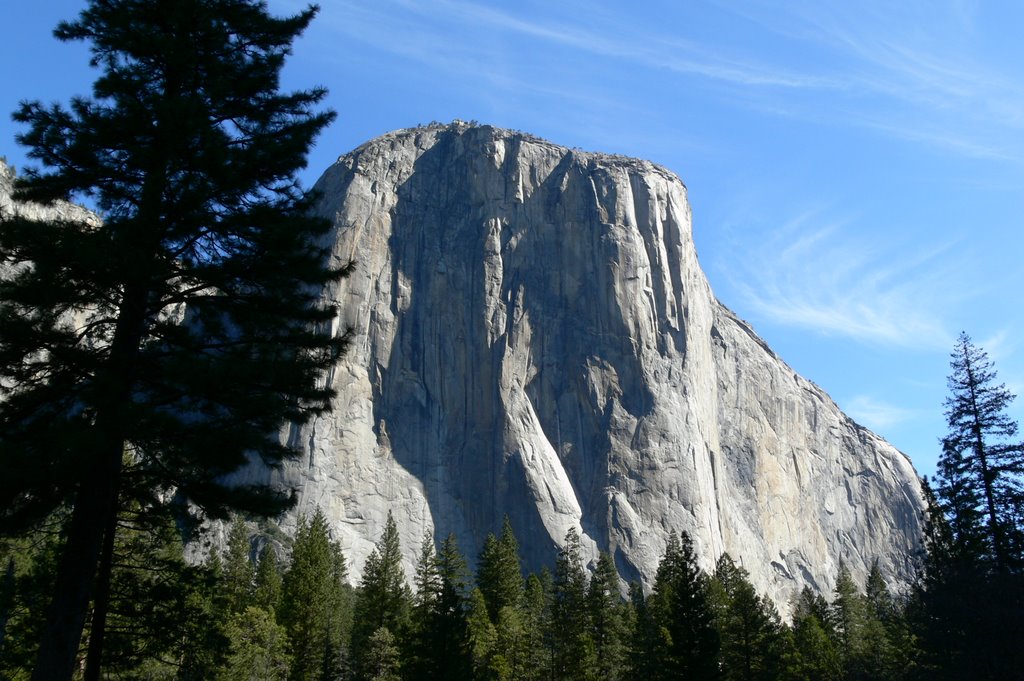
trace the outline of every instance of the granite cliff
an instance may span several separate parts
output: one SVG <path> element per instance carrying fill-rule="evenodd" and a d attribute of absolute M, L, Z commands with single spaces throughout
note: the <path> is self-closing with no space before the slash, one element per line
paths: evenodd
<path fill-rule="evenodd" d="M 4 158 L 0 157 L 0 216 L 7 215 L 18 215 L 33 220 L 62 220 L 81 221 L 98 226 L 101 222 L 100 218 L 94 213 L 73 203 L 61 201 L 48 205 L 20 202 L 15 202 L 13 198 L 13 184 L 16 177 L 16 173 L 13 167 L 9 166 Z"/>
<path fill-rule="evenodd" d="M 455 533 L 472 563 L 487 532 L 497 532 L 506 513 L 511 519 L 528 569 L 550 564 L 568 528 L 580 531 L 587 560 L 610 550 L 623 577 L 651 583 L 669 532 L 686 530 L 692 537 L 706 569 L 726 550 L 785 611 L 792 595 L 805 585 L 828 594 L 842 559 L 861 583 L 875 558 L 893 587 L 907 582 L 918 547 L 922 501 L 919 481 L 906 456 L 844 415 L 821 389 L 793 372 L 750 328 L 716 300 L 697 261 L 685 186 L 672 172 L 646 161 L 570 150 L 517 132 L 457 123 L 393 132 L 342 156 L 318 181 L 319 211 L 334 222 L 330 246 L 337 261 L 355 261 L 355 273 L 323 295 L 341 308 L 334 332 L 354 331 L 354 346 L 327 379 L 338 392 L 333 411 L 283 434 L 303 455 L 276 473 L 253 467 L 243 477 L 295 486 L 300 504 L 282 524 L 292 530 L 298 513 L 324 509 L 357 577 L 390 511 L 399 523 L 409 576 L 423 535 Z M 37 217 L 98 218 L 70 203 L 44 207 L 10 201 L 11 170 L 0 162 L 0 209 Z"/>
<path fill-rule="evenodd" d="M 392 132 L 343 156 L 318 180 L 319 211 L 333 221 L 333 258 L 356 262 L 353 276 L 323 294 L 342 308 L 335 331 L 354 330 L 355 344 L 328 379 L 339 392 L 332 412 L 286 434 L 304 455 L 273 477 L 300 490 L 299 513 L 324 508 L 357 575 L 391 511 L 399 524 L 409 573 L 424 532 L 455 533 L 472 561 L 487 533 L 497 531 L 508 513 L 529 569 L 550 563 L 568 528 L 578 528 L 589 560 L 601 549 L 612 552 L 622 576 L 650 585 L 670 531 L 689 531 L 707 569 L 725 551 L 750 571 L 754 584 L 783 607 L 804 584 L 828 594 L 842 560 L 861 583 L 875 558 L 893 586 L 908 580 L 920 537 L 921 488 L 909 460 L 888 443 L 848 418 L 820 388 L 793 372 L 747 325 L 716 300 L 697 261 L 685 186 L 672 172 L 646 161 L 572 150 L 517 132 L 457 123 Z"/>

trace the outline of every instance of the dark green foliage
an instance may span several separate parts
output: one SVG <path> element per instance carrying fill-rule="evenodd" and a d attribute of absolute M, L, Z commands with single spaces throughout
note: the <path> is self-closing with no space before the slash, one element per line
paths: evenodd
<path fill-rule="evenodd" d="M 527 578 L 523 598 L 522 613 L 525 631 L 521 646 L 522 650 L 522 659 L 523 679 L 550 679 L 553 657 L 550 652 L 553 638 L 552 625 L 552 608 L 553 578 L 547 569 L 543 568 L 539 574 L 532 574 Z"/>
<path fill-rule="evenodd" d="M 1021 571 L 1024 545 L 1019 524 L 1021 510 L 1024 506 L 1024 444 L 1015 440 L 1018 426 L 1006 413 L 1014 397 L 1003 384 L 995 384 L 996 372 L 986 353 L 974 345 L 966 333 L 962 333 L 952 353 L 951 366 L 953 371 L 948 378 L 950 394 L 945 403 L 949 432 L 942 442 L 943 451 L 938 470 L 938 500 L 953 532 L 956 544 L 979 551 L 978 559 L 1003 572 Z"/>
<path fill-rule="evenodd" d="M 221 574 L 220 569 L 186 564 L 179 535 L 170 517 L 126 511 L 121 514 L 114 550 L 114 567 L 111 580 L 104 672 L 116 678 L 210 678 L 226 646 L 222 630 L 227 601 L 218 597 Z M 31 539 L 8 543 L 0 556 L 13 560 L 15 581 L 11 617 L 6 625 L 3 650 L 0 654 L 0 678 L 28 678 L 38 649 L 39 633 L 44 621 L 47 596 L 52 587 L 62 540 L 49 532 L 39 532 Z M 55 532 L 60 530 L 61 518 L 57 515 L 49 525 Z"/>
<path fill-rule="evenodd" d="M 499 611 L 505 607 L 517 607 L 521 598 L 524 586 L 518 550 L 518 543 L 514 535 L 509 518 L 505 515 L 500 540 L 489 534 L 486 538 L 479 558 L 477 574 L 477 584 L 487 604 L 487 609 L 492 621 L 497 621 Z"/>
<path fill-rule="evenodd" d="M 718 657 L 720 642 L 718 633 L 714 626 L 714 616 L 709 596 L 708 579 L 697 566 L 690 538 L 685 532 L 680 537 L 672 533 L 657 572 L 654 588 L 647 607 L 656 628 L 653 641 L 654 653 L 660 662 L 654 671 L 656 679 L 686 678 L 698 680 L 719 678 Z"/>
<path fill-rule="evenodd" d="M 829 619 L 843 665 L 850 673 L 851 678 L 860 678 L 864 675 L 861 667 L 867 641 L 865 637 L 866 613 L 865 599 L 853 581 L 848 568 L 841 561 L 834 592 L 834 598 L 829 610 Z"/>
<path fill-rule="evenodd" d="M 254 606 L 273 613 L 279 609 L 282 595 L 282 577 L 276 554 L 271 544 L 267 542 L 260 554 L 256 569 L 254 590 L 252 600 Z"/>
<path fill-rule="evenodd" d="M 355 603 L 352 636 L 352 653 L 358 678 L 366 679 L 370 671 L 367 665 L 370 639 L 379 629 L 384 628 L 399 642 L 405 640 L 410 623 L 410 609 L 412 597 L 405 580 L 397 526 L 389 511 L 383 534 L 365 563 Z"/>
<path fill-rule="evenodd" d="M 594 677 L 606 681 L 616 681 L 625 678 L 629 645 L 629 633 L 633 622 L 628 602 L 623 600 L 619 585 L 619 577 L 612 556 L 606 552 L 601 552 L 595 572 L 590 581 L 587 594 L 587 613 L 589 621 L 589 634 L 595 656 Z"/>
<path fill-rule="evenodd" d="M 920 678 L 937 679 L 993 679 L 1014 678 L 1018 671 L 1024 668 L 1024 650 L 1020 645 L 1020 632 L 1024 630 L 1024 580 L 1019 573 L 989 572 L 980 570 L 974 562 L 939 565 L 929 556 L 928 571 L 922 581 L 913 606 L 913 628 L 922 649 Z"/>
<path fill-rule="evenodd" d="M 469 597 L 467 615 L 467 624 L 469 639 L 471 666 L 474 679 L 485 680 L 496 678 L 496 674 L 493 672 L 492 659 L 495 654 L 497 634 L 490 617 L 485 599 L 479 588 L 474 588 Z"/>
<path fill-rule="evenodd" d="M 432 535 L 425 537 L 415 581 L 417 590 L 413 601 L 410 667 L 412 678 L 427 680 L 432 679 L 459 681 L 471 678 L 471 664 L 466 606 L 466 590 L 469 577 L 465 560 L 459 553 L 454 535 L 449 535 L 442 545 L 440 553 L 435 556 Z"/>
<path fill-rule="evenodd" d="M 423 540 L 411 597 L 400 569 L 396 526 L 390 521 L 363 576 L 359 618 L 372 621 L 375 609 L 400 613 L 390 619 L 403 633 L 395 635 L 380 616 L 362 641 L 352 624 L 340 550 L 330 538 L 323 515 L 301 520 L 277 610 L 277 566 L 270 543 L 262 551 L 250 605 L 240 612 L 232 612 L 229 570 L 215 552 L 206 568 L 188 568 L 180 563 L 180 548 L 172 532 L 161 537 L 136 519 L 117 547 L 141 557 L 114 575 L 111 646 L 106 669 L 124 678 L 279 678 L 320 679 L 419 679 L 524 681 L 578 678 L 588 681 L 677 678 L 680 667 L 696 667 L 705 648 L 678 646 L 693 623 L 711 623 L 721 643 L 711 669 L 698 667 L 694 673 L 717 674 L 724 679 L 867 679 L 956 678 L 937 665 L 921 667 L 902 602 L 891 596 L 875 564 L 862 594 L 843 569 L 832 604 L 805 588 L 795 607 L 792 630 L 781 624 L 773 605 L 755 593 L 744 571 L 723 555 L 709 580 L 694 567 L 692 553 L 676 538 L 662 563 L 656 590 L 648 599 L 634 583 L 628 603 L 619 596 L 619 579 L 610 555 L 602 553 L 589 584 L 582 568 L 580 540 L 570 531 L 553 576 L 545 570 L 528 578 L 517 606 L 504 606 L 493 623 L 481 590 L 465 593 L 471 576 L 451 534 L 436 553 L 430 535 Z M 27 648 L 16 658 L 1 656 L 7 677 L 24 678 L 33 649 Z M 8 630 L 14 651 L 25 646 L 17 615 Z M 847 632 L 860 631 L 856 654 L 845 653 Z M 695 581 L 704 595 L 688 601 L 677 600 Z M 344 659 L 350 630 L 357 661 Z M 155 568 L 148 582 L 139 579 L 142 564 Z M 42 559 L 35 564 L 38 576 L 53 575 Z M 688 611 L 683 606 L 704 601 L 705 607 Z M 250 539 L 236 524 L 233 536 Z M 29 574 L 19 566 L 20 581 Z"/>
<path fill-rule="evenodd" d="M 0 541 L 0 559 L 3 569 L 3 627 L 0 648 L 0 678 L 18 679 L 27 678 L 38 651 L 38 641 L 45 618 L 45 608 L 54 583 L 57 563 L 63 541 L 60 532 L 65 519 L 58 514 L 31 536 Z"/>
<path fill-rule="evenodd" d="M 566 534 L 564 545 L 556 560 L 551 602 L 552 649 L 553 671 L 555 678 L 570 680 L 584 680 L 591 675 L 596 665 L 594 645 L 590 632 L 587 596 L 587 579 L 583 567 L 579 534 L 571 527 Z"/>
<path fill-rule="evenodd" d="M 985 352 L 972 344 L 967 334 L 961 334 L 952 354 L 946 414 L 949 431 L 944 440 L 934 488 L 927 488 L 928 512 L 926 528 L 927 558 L 913 611 L 916 631 L 923 645 L 922 673 L 935 678 L 1012 678 L 1024 665 L 1019 633 L 1024 630 L 1024 563 L 1022 559 L 1022 483 L 1024 479 L 1024 448 L 1015 440 L 1017 425 L 1006 413 L 1013 396 L 1003 385 L 995 383 L 996 373 Z"/>
<path fill-rule="evenodd" d="M 229 652 L 225 663 L 217 678 L 222 681 L 249 681 L 256 679 L 263 681 L 284 681 L 288 679 L 291 660 L 288 654 L 288 638 L 284 628 L 276 623 L 273 613 L 257 607 L 249 606 L 244 611 L 233 613 L 227 623 L 226 634 L 229 641 Z"/>
<path fill-rule="evenodd" d="M 251 603 L 254 584 L 254 570 L 250 558 L 250 540 L 247 526 L 242 516 L 236 516 L 231 524 L 229 533 L 226 553 L 222 560 L 223 580 L 229 609 L 233 613 L 243 613 Z"/>
<path fill-rule="evenodd" d="M 660 671 L 658 651 L 662 648 L 663 639 L 661 630 L 649 606 L 650 604 L 644 594 L 642 586 L 637 582 L 631 582 L 629 596 L 634 616 L 634 626 L 631 634 L 628 658 L 628 666 L 631 678 L 642 679 L 656 679 Z"/>
<path fill-rule="evenodd" d="M 336 312 L 320 305 L 316 292 L 344 272 L 326 265 L 328 253 L 316 243 L 329 224 L 309 215 L 310 200 L 293 180 L 315 136 L 333 116 L 315 111 L 323 90 L 279 94 L 279 74 L 291 44 L 313 19 L 314 7 L 283 20 L 270 17 L 264 4 L 251 0 L 93 0 L 75 21 L 59 25 L 57 39 L 88 42 L 100 73 L 90 98 L 74 98 L 69 109 L 27 101 L 13 116 L 28 128 L 18 139 L 44 170 L 29 170 L 16 186 L 17 199 L 44 202 L 87 195 L 103 213 L 103 226 L 65 220 L 36 223 L 6 216 L 0 223 L 0 259 L 8 265 L 0 279 L 0 377 L 6 392 L 0 411 L 0 532 L 24 532 L 63 505 L 72 512 L 36 673 L 38 678 L 69 677 L 92 595 L 97 614 L 106 609 L 114 530 L 119 507 L 164 505 L 172 494 L 210 515 L 222 517 L 231 509 L 273 514 L 290 503 L 288 492 L 260 486 L 232 486 L 228 475 L 254 458 L 274 466 L 294 453 L 276 437 L 282 424 L 328 408 L 331 392 L 315 380 L 340 354 L 345 340 L 327 332 Z M 90 643 L 102 641 L 102 626 L 93 628 Z M 87 678 L 99 672 L 91 659 Z"/>
<path fill-rule="evenodd" d="M 387 627 L 383 626 L 372 633 L 367 642 L 363 663 L 364 668 L 363 677 L 368 681 L 400 681 L 401 658 L 400 651 L 394 636 Z"/>
<path fill-rule="evenodd" d="M 792 678 L 825 681 L 842 679 L 844 675 L 841 656 L 835 642 L 835 633 L 829 625 L 829 607 L 822 597 L 814 593 L 806 586 L 801 593 L 796 606 L 792 623 L 794 654 L 791 659 L 788 672 Z"/>
<path fill-rule="evenodd" d="M 344 667 L 346 659 L 345 645 L 351 625 L 350 591 L 346 581 L 347 572 L 339 544 L 331 539 L 324 514 L 318 508 L 312 519 L 300 518 L 293 546 L 291 564 L 283 578 L 279 621 L 284 627 L 291 642 L 293 661 L 290 678 L 299 681 L 315 681 L 335 678 Z"/>
<path fill-rule="evenodd" d="M 781 621 L 773 605 L 758 595 L 749 581 L 745 570 L 736 566 L 727 554 L 723 554 L 718 561 L 711 583 L 712 602 L 714 606 L 716 624 L 721 640 L 720 660 L 724 679 L 749 681 L 777 679 L 781 674 L 786 650 Z"/>
<path fill-rule="evenodd" d="M 901 679 L 912 678 L 915 673 L 917 663 L 915 646 L 903 604 L 894 599 L 885 583 L 877 560 L 872 563 L 865 587 L 866 617 L 864 636 L 866 646 L 862 660 L 865 677 L 877 679 Z"/>

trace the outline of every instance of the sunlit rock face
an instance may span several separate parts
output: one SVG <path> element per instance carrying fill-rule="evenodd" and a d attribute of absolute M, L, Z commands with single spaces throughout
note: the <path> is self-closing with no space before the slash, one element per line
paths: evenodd
<path fill-rule="evenodd" d="M 357 576 L 390 511 L 399 525 L 409 575 L 423 535 L 454 533 L 473 564 L 483 539 L 509 515 L 528 570 L 550 564 L 569 527 L 581 532 L 586 559 L 594 561 L 599 550 L 610 551 L 623 577 L 650 586 L 670 532 L 688 531 L 707 570 L 724 551 L 750 572 L 753 583 L 787 611 L 791 597 L 805 585 L 829 593 L 842 560 L 861 583 L 875 558 L 893 586 L 908 580 L 919 541 L 922 498 L 918 479 L 906 456 L 844 415 L 820 388 L 794 373 L 750 328 L 716 300 L 697 261 L 685 186 L 672 172 L 646 161 L 571 150 L 517 132 L 458 123 L 393 132 L 342 156 L 318 181 L 319 211 L 333 221 L 332 250 L 337 262 L 355 261 L 355 273 L 324 295 L 341 307 L 336 331 L 353 330 L 352 349 L 327 379 L 338 392 L 333 411 L 287 433 L 304 455 L 275 476 L 300 490 L 299 512 L 325 510 Z"/>
<path fill-rule="evenodd" d="M 18 215 L 29 220 L 63 220 L 81 222 L 96 226 L 100 225 L 100 218 L 86 209 L 74 204 L 62 201 L 47 205 L 21 202 L 15 202 L 13 198 L 13 185 L 16 178 L 15 169 L 8 165 L 4 159 L 0 157 L 0 217 Z"/>
<path fill-rule="evenodd" d="M 726 551 L 748 570 L 756 586 L 787 611 L 791 596 L 805 585 L 828 593 L 842 559 L 861 583 L 875 558 L 894 587 L 909 579 L 920 536 L 921 489 L 907 457 L 845 416 L 825 393 L 784 364 L 751 329 L 715 299 L 696 259 L 685 187 L 673 173 L 645 161 L 569 150 L 520 133 L 458 124 L 392 132 L 344 156 L 321 177 L 319 211 L 334 221 L 331 249 L 338 262 L 355 260 L 355 273 L 323 295 L 342 309 L 335 330 L 353 329 L 353 347 L 328 378 L 338 393 L 332 412 L 286 434 L 303 456 L 271 476 L 299 490 L 299 505 L 284 525 L 292 529 L 298 512 L 326 511 L 356 577 L 391 511 L 401 531 L 409 575 L 424 532 L 455 533 L 473 563 L 484 537 L 510 516 L 528 570 L 550 564 L 569 527 L 583 535 L 585 557 L 592 562 L 600 549 L 611 552 L 623 577 L 650 585 L 670 531 L 690 532 L 706 570 Z M 10 200 L 14 171 L 0 161 L 0 214 L 100 222 L 97 217 L 67 202 L 45 207 Z"/>

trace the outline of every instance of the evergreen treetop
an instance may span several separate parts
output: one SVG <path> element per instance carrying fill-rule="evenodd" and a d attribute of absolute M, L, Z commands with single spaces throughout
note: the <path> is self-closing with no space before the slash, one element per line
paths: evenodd
<path fill-rule="evenodd" d="M 498 614 L 503 607 L 516 607 L 522 597 L 524 585 L 517 542 L 507 514 L 504 518 L 500 539 L 491 534 L 487 535 L 479 558 L 477 574 L 477 584 L 487 604 L 487 609 L 493 622 L 497 622 Z"/>
<path fill-rule="evenodd" d="M 958 339 L 951 356 L 951 373 L 948 378 L 950 394 L 945 403 L 948 433 L 942 441 L 943 450 L 939 461 L 937 497 L 955 536 L 954 541 L 964 548 L 977 547 L 978 559 L 1000 571 L 1021 570 L 1024 549 L 1019 522 L 1024 505 L 1024 444 L 1016 440 L 1018 425 L 1006 412 L 1015 396 L 1003 385 L 996 383 L 996 372 L 985 351 L 974 345 L 965 332 Z"/>

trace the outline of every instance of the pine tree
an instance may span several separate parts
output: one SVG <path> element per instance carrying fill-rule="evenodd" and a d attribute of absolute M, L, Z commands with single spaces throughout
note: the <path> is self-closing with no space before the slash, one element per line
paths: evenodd
<path fill-rule="evenodd" d="M 229 619 L 227 598 L 222 588 L 223 573 L 222 562 L 217 552 L 212 552 L 188 582 L 179 582 L 178 587 L 183 592 L 184 610 L 189 614 L 185 619 L 185 630 L 180 638 L 180 647 L 177 678 L 194 680 L 214 677 L 217 670 L 221 668 L 228 654 L 230 643 L 226 635 L 225 626 Z"/>
<path fill-rule="evenodd" d="M 318 508 L 312 519 L 300 518 L 294 541 L 291 564 L 283 577 L 280 622 L 285 628 L 292 647 L 293 660 L 290 678 L 299 681 L 310 681 L 334 678 L 345 664 L 344 642 L 348 636 L 351 618 L 345 563 L 339 544 L 330 538 L 325 516 Z"/>
<path fill-rule="evenodd" d="M 626 671 L 628 647 L 629 621 L 628 606 L 620 594 L 619 577 L 612 556 L 606 552 L 601 552 L 595 572 L 590 581 L 587 593 L 587 603 L 589 630 L 589 636 L 593 643 L 595 658 L 595 677 L 607 681 L 615 681 L 624 678 Z"/>
<path fill-rule="evenodd" d="M 631 582 L 629 596 L 634 616 L 634 626 L 631 634 L 628 658 L 629 678 L 636 679 L 663 679 L 662 658 L 668 645 L 667 634 L 657 620 L 652 609 L 653 599 L 645 597 L 642 586 L 637 582 Z"/>
<path fill-rule="evenodd" d="M 437 668 L 433 661 L 433 629 L 438 613 L 442 587 L 432 532 L 428 531 L 424 536 L 414 578 L 415 591 L 411 610 L 410 657 L 407 663 L 416 679 L 444 678 L 437 675 Z"/>
<path fill-rule="evenodd" d="M 865 627 L 867 619 L 867 612 L 865 600 L 854 581 L 847 567 L 841 561 L 834 592 L 835 597 L 829 609 L 829 618 L 836 637 L 838 651 L 848 676 L 852 678 L 861 678 L 866 643 L 865 634 Z"/>
<path fill-rule="evenodd" d="M 244 611 L 234 613 L 228 623 L 226 630 L 230 645 L 228 657 L 217 681 L 249 681 L 255 679 L 263 681 L 285 681 L 288 677 L 291 661 L 288 651 L 289 643 L 285 629 L 276 623 L 272 613 L 257 607 L 249 606 Z"/>
<path fill-rule="evenodd" d="M 0 221 L 0 259 L 7 264 L 0 278 L 0 383 L 6 388 L 0 411 L 0 532 L 21 532 L 65 505 L 72 513 L 34 678 L 70 678 L 91 598 L 95 603 L 87 679 L 98 675 L 109 579 L 117 512 L 129 502 L 163 506 L 172 496 L 192 503 L 175 506 L 222 518 L 230 508 L 262 514 L 279 512 L 290 500 L 288 493 L 263 486 L 231 486 L 229 474 L 255 459 L 273 465 L 294 454 L 276 436 L 282 424 L 328 409 L 331 391 L 316 380 L 341 352 L 345 339 L 327 331 L 337 314 L 317 300 L 321 287 L 343 275 L 316 241 L 330 225 L 309 215 L 311 200 L 293 180 L 312 141 L 334 115 L 315 111 L 323 89 L 279 94 L 279 75 L 292 42 L 314 18 L 315 7 L 281 20 L 257 0 L 93 0 L 75 21 L 61 23 L 54 34 L 62 41 L 88 41 L 99 75 L 90 98 L 74 98 L 69 109 L 27 101 L 13 116 L 28 128 L 18 139 L 45 170 L 27 172 L 16 188 L 16 199 L 47 203 L 72 196 L 87 196 L 103 214 L 103 225 L 62 220 L 34 224 L 10 215 Z"/>
<path fill-rule="evenodd" d="M 272 613 L 279 609 L 282 595 L 282 577 L 278 560 L 272 545 L 268 542 L 260 553 L 258 563 L 256 568 L 254 590 L 252 599 L 255 606 Z"/>
<path fill-rule="evenodd" d="M 229 531 L 226 553 L 222 559 L 223 571 L 223 582 L 229 603 L 229 608 L 232 613 L 243 613 L 249 605 L 253 589 L 254 573 L 253 566 L 249 559 L 250 549 L 250 542 L 248 528 L 244 519 L 240 516 L 235 516 Z"/>
<path fill-rule="evenodd" d="M 866 674 L 871 678 L 899 680 L 913 678 L 917 668 L 916 647 L 909 626 L 905 601 L 894 598 L 887 587 L 877 560 L 872 562 L 865 588 L 865 597 L 867 608 L 867 620 L 865 630 L 866 649 L 864 658 Z"/>
<path fill-rule="evenodd" d="M 470 578 L 467 563 L 458 548 L 455 534 L 449 534 L 442 545 L 437 561 L 441 584 L 440 596 L 438 600 L 438 612 L 433 628 L 435 641 L 434 650 L 435 665 L 442 672 L 439 677 L 456 681 L 470 678 L 469 636 L 467 618 L 467 591 Z"/>
<path fill-rule="evenodd" d="M 810 588 L 805 586 L 798 599 L 795 609 L 793 621 L 793 643 L 795 650 L 793 665 L 788 671 L 791 677 L 799 679 L 813 679 L 823 681 L 837 681 L 843 677 L 843 667 L 841 658 L 835 643 L 835 635 L 828 623 L 828 605 L 821 596 L 813 593 Z"/>
<path fill-rule="evenodd" d="M 62 541 L 60 533 L 66 519 L 57 513 L 50 521 L 31 536 L 0 541 L 0 560 L 5 567 L 4 584 L 6 614 L 3 629 L 3 642 L 0 646 L 0 678 L 25 679 L 30 676 L 33 662 L 37 656 L 40 633 L 44 624 L 47 595 L 52 592 Z"/>
<path fill-rule="evenodd" d="M 525 679 L 551 679 L 553 662 L 551 652 L 553 635 L 552 630 L 552 603 L 553 579 L 547 568 L 543 568 L 539 574 L 530 574 L 525 583 L 522 609 L 525 631 L 523 645 L 525 658 L 523 664 Z"/>
<path fill-rule="evenodd" d="M 711 584 L 712 600 L 715 610 L 716 627 L 721 637 L 720 659 L 724 678 L 748 681 L 756 679 L 777 679 L 781 674 L 784 646 L 781 621 L 773 605 L 758 595 L 749 581 L 746 571 L 736 565 L 727 554 L 723 554 L 717 563 Z"/>
<path fill-rule="evenodd" d="M 485 599 L 492 623 L 496 623 L 499 611 L 505 607 L 517 607 L 521 598 L 524 584 L 518 551 L 518 545 L 507 514 L 503 521 L 503 526 L 500 539 L 495 538 L 493 534 L 488 534 L 479 558 L 476 583 Z"/>
<path fill-rule="evenodd" d="M 437 609 L 441 594 L 442 582 L 437 560 L 437 556 L 432 533 L 428 531 L 425 535 L 421 545 L 420 557 L 417 563 L 414 579 L 415 592 L 413 600 L 413 611 L 414 619 L 425 622 L 426 618 Z"/>
<path fill-rule="evenodd" d="M 1018 426 L 1006 413 L 1014 397 L 1003 384 L 996 384 L 996 372 L 986 353 L 974 345 L 966 333 L 961 333 L 953 352 L 951 363 L 952 373 L 948 379 L 950 394 L 945 403 L 949 432 L 942 442 L 943 450 L 938 469 L 939 479 L 938 497 L 958 543 L 973 544 L 980 539 L 984 547 L 979 558 L 1000 572 L 1019 571 L 1022 567 L 1022 527 L 1016 523 L 1024 506 L 1024 444 L 1015 440 Z"/>
<path fill-rule="evenodd" d="M 467 615 L 467 625 L 469 637 L 470 655 L 473 677 L 479 681 L 484 681 L 495 678 L 492 668 L 492 658 L 495 653 L 497 635 L 494 625 L 491 620 L 485 598 L 479 588 L 474 588 L 470 594 Z"/>
<path fill-rule="evenodd" d="M 1020 523 L 1024 502 L 1024 446 L 1015 440 L 1018 425 L 1005 413 L 1014 397 L 1003 385 L 995 383 L 996 373 L 986 354 L 961 333 L 952 355 L 946 413 L 949 430 L 945 437 L 933 493 L 927 486 L 926 558 L 915 620 L 924 651 L 923 665 L 934 678 L 1010 678 L 1024 666 L 1024 651 L 1019 644 L 1019 633 L 1024 627 L 1024 528 Z"/>
<path fill-rule="evenodd" d="M 719 679 L 718 660 L 720 641 L 714 625 L 714 616 L 709 596 L 707 577 L 698 569 L 690 537 L 684 532 L 680 537 L 671 532 L 664 555 L 657 570 L 654 588 L 648 607 L 658 628 L 660 642 L 655 652 L 660 662 L 657 678 Z"/>
<path fill-rule="evenodd" d="M 439 553 L 435 554 L 432 536 L 428 533 L 424 540 L 415 580 L 417 590 L 414 597 L 412 614 L 411 675 L 418 680 L 441 679 L 453 681 L 467 681 L 471 674 L 465 598 L 466 584 L 468 579 L 466 562 L 459 552 L 454 535 L 449 535 L 445 540 Z"/>
<path fill-rule="evenodd" d="M 404 640 L 409 626 L 410 608 L 412 597 L 405 580 L 397 525 L 389 511 L 382 535 L 364 566 L 355 603 L 352 636 L 352 653 L 359 678 L 366 679 L 369 672 L 366 666 L 370 638 L 383 626 L 400 645 Z"/>
<path fill-rule="evenodd" d="M 386 626 L 380 626 L 368 639 L 364 662 L 364 678 L 368 681 L 400 681 L 401 654 L 394 636 Z"/>
<path fill-rule="evenodd" d="M 580 538 L 575 528 L 570 528 L 565 537 L 564 544 L 556 560 L 552 596 L 552 615 L 551 619 L 554 672 L 556 678 L 568 680 L 582 680 L 587 678 L 595 665 L 594 645 L 589 633 L 587 593 L 587 578 L 583 568 Z"/>

